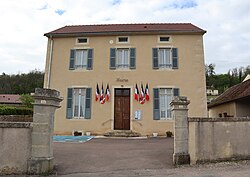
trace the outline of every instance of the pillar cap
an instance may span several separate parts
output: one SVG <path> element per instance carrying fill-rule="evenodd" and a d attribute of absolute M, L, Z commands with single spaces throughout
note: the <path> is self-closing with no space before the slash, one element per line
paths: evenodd
<path fill-rule="evenodd" d="M 60 92 L 56 90 L 52 89 L 40 88 L 36 88 L 35 91 L 35 93 L 31 93 L 31 96 L 35 99 L 41 99 L 56 100 L 60 102 L 64 99 L 61 97 L 60 96 Z"/>
<path fill-rule="evenodd" d="M 52 89 L 40 88 L 35 88 L 35 93 L 32 93 L 32 97 L 33 95 L 36 96 L 42 96 L 51 97 L 55 97 L 59 98 L 60 96 L 60 92 L 56 90 Z"/>
<path fill-rule="evenodd" d="M 188 100 L 187 101 L 187 97 L 181 96 L 175 96 L 171 102 L 170 104 L 171 106 L 176 105 L 187 105 L 191 102 Z"/>

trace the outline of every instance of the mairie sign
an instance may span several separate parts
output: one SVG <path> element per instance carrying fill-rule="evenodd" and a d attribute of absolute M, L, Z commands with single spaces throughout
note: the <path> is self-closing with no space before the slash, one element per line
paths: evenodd
<path fill-rule="evenodd" d="M 124 78 L 116 78 L 116 82 L 128 82 L 128 79 Z"/>

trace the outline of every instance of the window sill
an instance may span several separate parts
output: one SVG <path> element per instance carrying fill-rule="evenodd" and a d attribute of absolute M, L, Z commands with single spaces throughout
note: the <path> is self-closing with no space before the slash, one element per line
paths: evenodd
<path fill-rule="evenodd" d="M 158 122 L 174 122 L 174 119 L 172 118 L 170 119 L 165 119 L 155 120 Z"/>
<path fill-rule="evenodd" d="M 125 68 L 117 68 L 113 70 L 111 71 L 133 71 L 135 69 Z"/>
<path fill-rule="evenodd" d="M 154 69 L 152 70 L 161 71 L 175 71 L 175 69 L 171 68 L 160 68 L 158 69 Z"/>
<path fill-rule="evenodd" d="M 74 121 L 83 121 L 90 120 L 85 118 L 80 118 L 76 117 L 78 118 L 75 117 L 67 120 Z"/>
<path fill-rule="evenodd" d="M 88 72 L 92 70 L 84 69 L 75 69 L 70 71 L 77 72 Z"/>

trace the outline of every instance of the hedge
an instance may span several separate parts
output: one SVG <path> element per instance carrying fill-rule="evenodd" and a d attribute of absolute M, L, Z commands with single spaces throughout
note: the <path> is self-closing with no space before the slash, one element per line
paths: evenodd
<path fill-rule="evenodd" d="M 20 107 L 4 106 L 0 106 L 0 115 L 33 115 L 33 109 L 31 108 L 24 107 Z"/>

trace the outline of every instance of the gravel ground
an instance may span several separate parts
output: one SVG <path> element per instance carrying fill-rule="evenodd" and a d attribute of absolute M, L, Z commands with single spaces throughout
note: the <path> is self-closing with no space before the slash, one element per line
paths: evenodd
<path fill-rule="evenodd" d="M 92 173 L 78 173 L 62 175 L 60 176 L 65 177 L 153 177 L 167 177 L 165 176 L 172 177 L 226 177 L 250 177 L 250 161 L 242 161 L 238 162 L 231 162 L 217 163 L 200 165 L 188 166 L 183 166 L 175 168 L 167 169 L 162 168 L 160 169 L 147 169 L 133 170 L 129 170 L 123 169 L 125 170 L 112 171 Z"/>
<path fill-rule="evenodd" d="M 208 164 L 189 166 L 183 166 L 175 168 L 167 169 L 162 168 L 160 169 L 147 169 L 133 170 L 129 170 L 123 169 L 125 170 L 109 171 L 98 172 L 86 173 L 76 173 L 60 175 L 51 175 L 47 177 L 58 177 L 56 176 L 65 177 L 153 177 L 190 177 L 250 177 L 250 161 L 240 161 L 238 162 L 225 162 Z M 6 177 L 38 177 L 40 176 L 13 175 L 9 175 Z"/>

